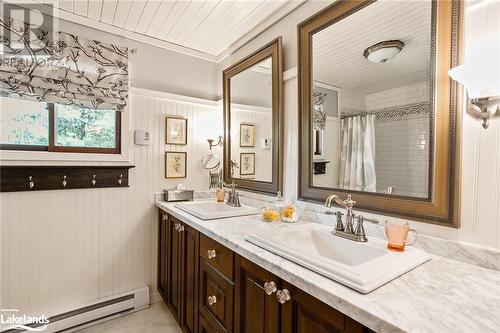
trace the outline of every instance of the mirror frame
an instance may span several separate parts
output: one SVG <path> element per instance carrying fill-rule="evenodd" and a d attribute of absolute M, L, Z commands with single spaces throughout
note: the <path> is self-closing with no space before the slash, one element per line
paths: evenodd
<path fill-rule="evenodd" d="M 282 113 L 283 86 L 282 37 L 279 37 L 272 41 L 248 56 L 227 68 L 223 72 L 223 96 L 224 118 L 224 152 L 223 156 L 224 164 L 224 182 L 229 183 L 234 182 L 240 189 L 259 192 L 274 194 L 282 190 L 283 184 L 283 160 L 282 156 L 283 128 L 283 111 Z M 249 179 L 233 178 L 230 174 L 231 138 L 230 139 L 231 127 L 230 122 L 231 102 L 230 81 L 232 77 L 269 57 L 272 59 L 272 147 L 272 163 L 273 167 L 272 174 L 272 182 L 267 182 Z"/>
<path fill-rule="evenodd" d="M 433 66 L 432 80 L 434 100 L 433 125 L 434 140 L 431 141 L 432 161 L 430 170 L 430 190 L 428 198 L 395 197 L 390 195 L 349 190 L 317 187 L 313 186 L 312 167 L 311 115 L 312 65 L 312 46 L 313 34 L 370 5 L 377 0 L 340 0 L 304 21 L 298 25 L 298 89 L 299 121 L 299 200 L 324 203 L 327 197 L 333 193 L 344 197 L 348 192 L 356 202 L 355 209 L 368 211 L 440 225 L 458 228 L 460 223 L 459 219 L 460 209 L 460 153 L 462 117 L 461 92 L 447 74 L 448 70 L 458 64 L 461 56 L 462 32 L 463 0 L 434 0 L 434 8 L 435 58 Z"/>

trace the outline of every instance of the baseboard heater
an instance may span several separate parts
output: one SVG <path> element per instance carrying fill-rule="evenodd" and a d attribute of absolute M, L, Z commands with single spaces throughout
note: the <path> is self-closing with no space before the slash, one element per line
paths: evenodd
<path fill-rule="evenodd" d="M 98 300 L 96 302 L 87 304 L 80 308 L 53 315 L 49 317 L 49 323 L 45 329 L 40 332 L 44 333 L 72 332 L 98 323 L 104 321 L 112 319 L 128 313 L 137 311 L 149 307 L 149 289 L 145 287 L 140 289 Z M 10 329 L 5 331 L 1 331 L 2 333 L 25 332 L 34 331 L 41 328 L 39 324 L 27 325 L 34 330 L 14 329 Z"/>

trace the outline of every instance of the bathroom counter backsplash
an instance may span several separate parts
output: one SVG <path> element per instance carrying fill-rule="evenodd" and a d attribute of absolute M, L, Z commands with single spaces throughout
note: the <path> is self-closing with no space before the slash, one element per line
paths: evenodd
<path fill-rule="evenodd" d="M 345 314 L 378 332 L 497 332 L 500 325 L 500 293 L 496 292 L 500 278 L 500 272 L 443 257 L 434 255 L 430 261 L 366 295 L 360 293 L 245 241 L 250 234 L 258 232 L 277 232 L 281 229 L 289 227 L 287 223 L 272 223 L 261 222 L 259 216 L 252 216 L 205 221 L 196 218 L 174 207 L 176 204 L 157 201 L 156 205 L 229 248 Z"/>
<path fill-rule="evenodd" d="M 441 238 L 430 236 L 420 233 L 418 237 L 417 242 L 414 246 L 423 250 L 429 253 L 448 258 L 479 266 L 500 271 L 500 249 L 481 246 L 470 243 L 448 240 Z M 299 201 L 295 201 L 300 217 L 300 221 L 320 223 L 334 227 L 335 223 L 335 216 L 328 215 L 324 214 L 327 209 L 323 205 Z M 247 205 L 261 209 L 266 203 L 275 199 L 270 196 L 249 192 L 244 192 L 240 199 L 241 203 Z M 383 222 L 378 215 L 363 212 L 363 216 L 379 219 L 380 225 L 374 225 L 369 223 L 365 223 L 365 231 L 368 236 L 385 239 Z M 215 199 L 215 191 L 196 191 L 194 195 L 195 200 L 206 200 Z M 163 194 L 156 194 L 156 200 L 163 200 Z M 336 210 L 343 210 L 339 208 L 333 208 Z"/>

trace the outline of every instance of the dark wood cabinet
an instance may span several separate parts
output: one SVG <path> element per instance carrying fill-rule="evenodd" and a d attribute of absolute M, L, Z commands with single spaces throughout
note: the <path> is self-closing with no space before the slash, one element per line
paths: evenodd
<path fill-rule="evenodd" d="M 201 314 L 199 316 L 199 333 L 218 333 L 217 331 L 213 329 L 211 325 L 207 322 Z"/>
<path fill-rule="evenodd" d="M 234 297 L 234 283 L 228 277 L 224 275 L 204 259 L 200 259 L 200 288 L 199 309 L 204 318 L 209 322 L 211 326 L 215 328 L 220 332 L 229 333 L 233 331 L 233 319 Z"/>
<path fill-rule="evenodd" d="M 180 220 L 166 214 L 160 214 L 159 218 L 158 239 L 158 282 L 157 287 L 160 294 L 183 331 L 187 333 L 198 333 L 198 285 L 199 263 L 199 231 L 184 224 Z"/>
<path fill-rule="evenodd" d="M 283 283 L 281 291 L 287 291 L 291 297 L 282 304 L 282 333 L 370 333 L 371 331 L 367 328 L 336 310 L 301 290 L 283 281 Z"/>
<path fill-rule="evenodd" d="M 182 309 L 180 317 L 180 324 L 184 332 L 189 333 L 193 333 L 198 332 L 198 293 L 199 255 L 199 232 L 193 228 L 183 224 L 181 230 L 182 239 L 181 244 L 182 249 L 181 253 L 182 263 L 182 303 Z"/>
<path fill-rule="evenodd" d="M 167 304 L 177 322 L 180 322 L 181 300 L 181 295 L 182 285 L 181 287 L 182 278 L 181 274 L 182 270 L 181 243 L 181 234 L 179 230 L 182 224 L 179 220 L 171 216 L 170 215 L 168 224 L 167 261 L 167 292 L 168 296 L 167 298 L 168 302 Z"/>
<path fill-rule="evenodd" d="M 241 257 L 236 263 L 236 278 L 237 284 L 235 293 L 237 301 L 235 308 L 236 317 L 235 324 L 235 332 L 242 333 L 279 333 L 280 327 L 280 310 L 278 301 L 276 296 L 276 292 L 281 286 L 281 282 L 279 278 L 255 264 Z"/>
<path fill-rule="evenodd" d="M 158 291 L 185 333 L 274 333 L 368 333 L 373 332 L 352 319 L 248 260 L 239 256 L 224 246 L 174 217 L 161 212 L 159 216 L 158 241 Z"/>
<path fill-rule="evenodd" d="M 168 263 L 167 263 L 168 233 L 168 215 L 160 211 L 159 215 L 158 230 L 158 250 L 157 257 L 158 261 L 157 280 L 157 288 L 160 295 L 166 304 L 168 303 L 167 292 L 167 269 Z"/>

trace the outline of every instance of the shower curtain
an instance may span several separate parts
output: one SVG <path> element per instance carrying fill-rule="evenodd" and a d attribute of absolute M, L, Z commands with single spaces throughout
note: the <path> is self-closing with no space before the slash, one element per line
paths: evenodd
<path fill-rule="evenodd" d="M 341 151 L 339 171 L 339 187 L 347 189 L 363 191 L 376 192 L 375 155 L 375 138 L 374 125 L 375 115 L 363 115 L 343 118 L 341 124 Z"/>

